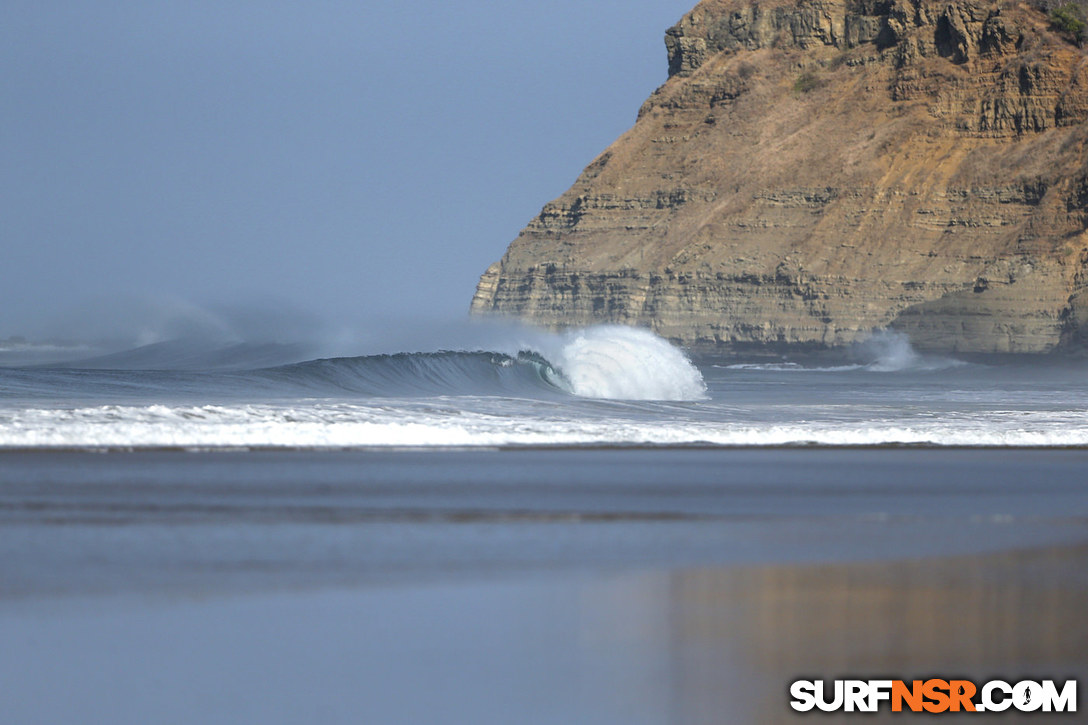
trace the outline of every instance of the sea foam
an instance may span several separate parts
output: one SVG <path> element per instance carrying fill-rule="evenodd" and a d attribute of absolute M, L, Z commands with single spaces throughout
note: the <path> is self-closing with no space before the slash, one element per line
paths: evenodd
<path fill-rule="evenodd" d="M 757 422 L 746 420 L 716 422 L 678 419 L 661 413 L 648 420 L 638 415 L 591 417 L 571 414 L 503 415 L 498 412 L 446 409 L 440 406 L 394 409 L 385 404 L 310 403 L 302 405 L 201 405 L 97 406 L 74 409 L 31 409 L 0 415 L 0 447 L 172 447 L 195 448 L 238 447 L 278 447 L 291 448 L 648 445 L 776 446 L 783 445 L 856 446 L 909 445 L 944 446 L 1088 446 L 1088 418 L 1078 411 L 977 411 L 934 418 Z"/>

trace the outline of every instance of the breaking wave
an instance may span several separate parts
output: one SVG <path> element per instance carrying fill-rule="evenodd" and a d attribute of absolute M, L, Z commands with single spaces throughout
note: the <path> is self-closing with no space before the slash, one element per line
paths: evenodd
<path fill-rule="evenodd" d="M 323 386 L 328 384 L 344 390 L 375 395 L 401 394 L 537 394 L 544 392 L 571 394 L 585 398 L 639 400 L 691 400 L 703 398 L 706 390 L 702 375 L 683 352 L 649 331 L 618 326 L 602 326 L 556 335 L 542 335 L 515 353 L 489 352 L 462 352 L 412 353 L 317 360 L 259 372 L 267 378 L 281 378 L 288 383 Z"/>
<path fill-rule="evenodd" d="M 447 351 L 332 358 L 240 371 L 220 354 L 215 358 L 220 370 L 164 369 L 93 369 L 7 370 L 0 381 L 0 390 L 28 397 L 63 398 L 150 398 L 167 401 L 182 395 L 198 395 L 215 401 L 248 398 L 319 397 L 348 394 L 372 397 L 408 397 L 442 395 L 496 395 L 533 398 L 561 396 L 623 400 L 695 400 L 705 396 L 703 377 L 682 351 L 647 330 L 604 325 L 562 334 L 532 333 L 529 340 L 509 341 L 509 351 Z M 140 349 L 140 359 L 146 359 L 146 350 Z"/>

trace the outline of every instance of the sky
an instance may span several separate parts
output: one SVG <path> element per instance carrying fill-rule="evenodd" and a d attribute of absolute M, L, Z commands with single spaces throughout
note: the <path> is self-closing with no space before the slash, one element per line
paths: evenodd
<path fill-rule="evenodd" d="M 173 335 L 181 318 L 287 337 L 315 327 L 373 328 L 464 317 L 478 277 L 547 201 L 561 194 L 593 158 L 633 123 L 641 102 L 667 78 L 664 33 L 695 0 L 554 0 L 548 3 L 418 0 L 414 2 L 111 2 L 4 0 L 0 22 L 0 337 L 124 335 L 156 324 Z"/>

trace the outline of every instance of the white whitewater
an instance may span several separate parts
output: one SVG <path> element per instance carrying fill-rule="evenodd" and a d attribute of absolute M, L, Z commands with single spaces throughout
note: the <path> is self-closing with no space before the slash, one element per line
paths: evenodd
<path fill-rule="evenodd" d="M 636 400 L 666 400 L 685 401 L 705 399 L 706 388 L 702 375 L 682 351 L 649 330 L 615 325 L 603 325 L 569 332 L 538 340 L 539 352 L 556 366 L 566 379 L 575 395 L 588 398 Z"/>
<path fill-rule="evenodd" d="M 857 420 L 812 419 L 809 411 L 790 419 L 756 422 L 748 410 L 732 420 L 702 420 L 698 415 L 684 419 L 667 410 L 639 410 L 603 416 L 584 409 L 505 412 L 493 409 L 452 409 L 447 398 L 444 405 L 407 407 L 393 410 L 389 404 L 308 403 L 291 405 L 101 406 L 62 410 L 34 409 L 0 416 L 0 446 L 29 447 L 175 447 L 190 448 L 239 447 L 244 448 L 279 447 L 313 448 L 434 446 L 439 447 L 494 446 L 669 445 L 769 446 L 784 445 L 868 446 L 879 445 L 984 446 L 1088 446 L 1088 416 L 1078 411 L 983 411 L 957 412 L 937 417 L 916 416 L 900 418 L 861 416 Z"/>

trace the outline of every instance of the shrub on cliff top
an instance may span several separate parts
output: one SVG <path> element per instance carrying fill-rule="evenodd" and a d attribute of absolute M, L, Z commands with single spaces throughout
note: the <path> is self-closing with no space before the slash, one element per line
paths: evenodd
<path fill-rule="evenodd" d="M 1050 10 L 1049 16 L 1051 24 L 1054 28 L 1070 34 L 1076 43 L 1083 44 L 1088 34 L 1088 23 L 1086 23 L 1086 15 L 1084 7 L 1080 4 L 1075 2 L 1068 2 Z"/>

